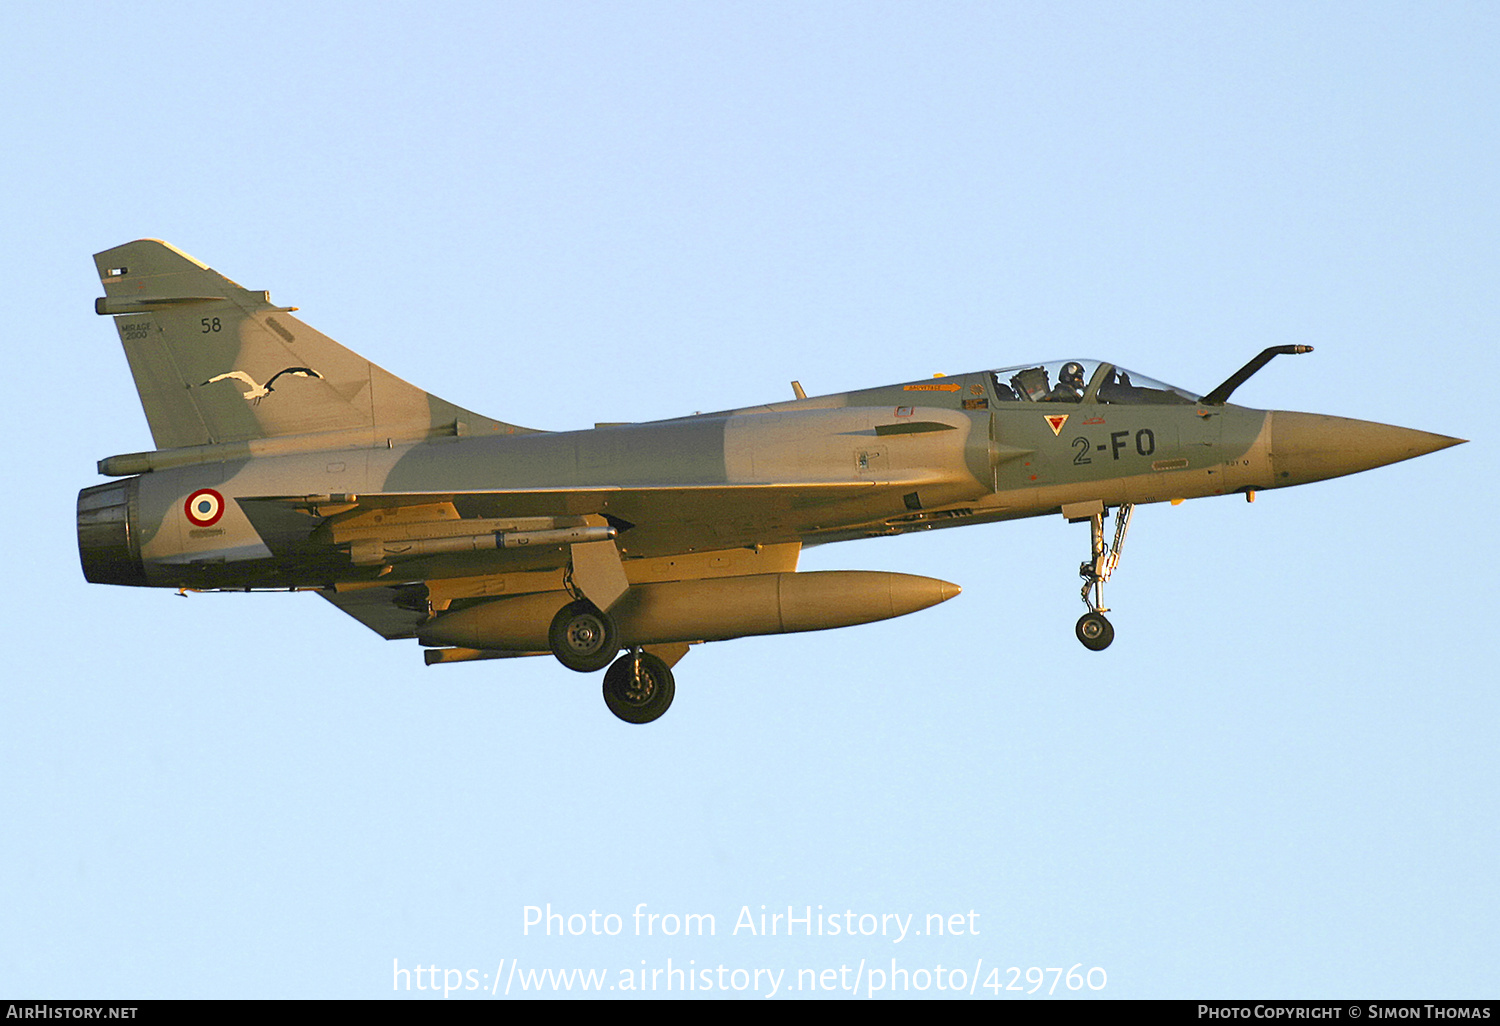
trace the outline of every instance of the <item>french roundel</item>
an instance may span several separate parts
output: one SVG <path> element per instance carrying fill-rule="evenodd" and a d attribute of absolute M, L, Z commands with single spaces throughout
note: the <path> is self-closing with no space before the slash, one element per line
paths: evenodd
<path fill-rule="evenodd" d="M 184 507 L 187 518 L 194 525 L 204 527 L 213 525 L 220 519 L 224 511 L 224 501 L 220 493 L 211 489 L 202 489 L 195 492 L 187 499 Z"/>

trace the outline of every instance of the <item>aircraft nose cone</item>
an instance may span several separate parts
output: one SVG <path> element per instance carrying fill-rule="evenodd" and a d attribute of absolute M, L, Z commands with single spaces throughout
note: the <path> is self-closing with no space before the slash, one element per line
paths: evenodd
<path fill-rule="evenodd" d="M 1416 430 L 1364 421 L 1315 414 L 1275 411 L 1271 415 L 1271 457 L 1276 486 L 1298 484 L 1350 474 L 1413 458 L 1461 443 L 1466 440 Z"/>

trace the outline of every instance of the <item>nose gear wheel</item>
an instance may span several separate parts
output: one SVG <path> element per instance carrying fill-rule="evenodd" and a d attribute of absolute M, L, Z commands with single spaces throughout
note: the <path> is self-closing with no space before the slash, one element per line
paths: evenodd
<path fill-rule="evenodd" d="M 1085 613 L 1078 621 L 1075 630 L 1077 637 L 1084 646 L 1095 651 L 1101 651 L 1112 642 L 1114 635 L 1114 627 L 1100 612 Z"/>

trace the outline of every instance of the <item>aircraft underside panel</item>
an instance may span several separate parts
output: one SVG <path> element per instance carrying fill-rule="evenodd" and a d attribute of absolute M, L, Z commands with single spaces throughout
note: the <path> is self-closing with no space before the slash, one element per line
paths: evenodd
<path fill-rule="evenodd" d="M 422 585 L 402 584 L 388 587 L 374 587 L 342 592 L 331 589 L 318 590 L 318 594 L 333 605 L 388 640 L 393 640 L 416 637 L 418 628 L 428 619 L 425 592 Z"/>

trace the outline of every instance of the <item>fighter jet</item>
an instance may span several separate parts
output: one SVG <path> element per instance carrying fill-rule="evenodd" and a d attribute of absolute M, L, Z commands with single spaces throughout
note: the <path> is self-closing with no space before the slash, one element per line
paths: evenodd
<path fill-rule="evenodd" d="M 795 381 L 790 401 L 674 419 L 553 432 L 528 429 L 477 414 L 424 392 L 333 341 L 271 302 L 165 242 L 139 239 L 94 256 L 105 294 L 94 308 L 115 321 L 155 443 L 154 450 L 107 457 L 97 469 L 116 480 L 80 491 L 76 522 L 83 573 L 91 582 L 200 591 L 310 590 L 388 639 L 416 639 L 428 665 L 549 653 L 571 671 L 604 673 L 607 708 L 631 724 L 655 721 L 674 700 L 674 667 L 694 643 L 864 624 L 913 612 L 959 595 L 959 586 L 938 579 L 877 571 L 796 572 L 803 546 L 1049 515 L 1090 524 L 1076 637 L 1090 650 L 1104 650 L 1115 636 L 1102 601 L 1135 505 L 1288 487 L 1353 473 L 1440 450 L 1463 440 L 1425 432 L 1316 414 L 1254 410 L 1227 402 L 1234 390 L 1275 356 L 1309 352 L 1307 345 L 1270 347 L 1208 393 L 1195 395 L 1098 358 L 1043 361 L 809 398 Z"/>

